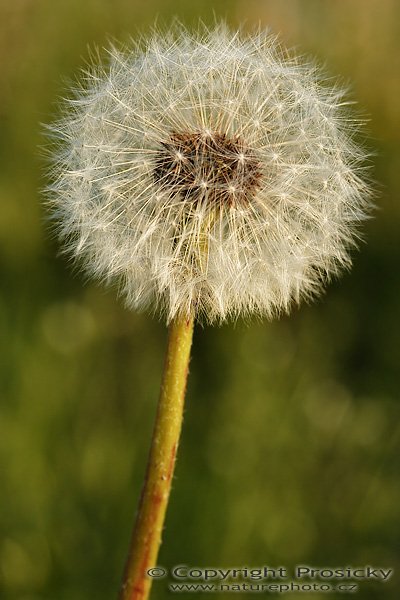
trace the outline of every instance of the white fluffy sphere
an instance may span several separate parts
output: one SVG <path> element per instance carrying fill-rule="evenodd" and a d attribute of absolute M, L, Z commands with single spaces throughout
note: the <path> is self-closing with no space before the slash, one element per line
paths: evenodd
<path fill-rule="evenodd" d="M 347 112 L 341 89 L 327 87 L 313 64 L 288 56 L 270 34 L 241 35 L 222 26 L 192 34 L 181 27 L 165 34 L 156 33 L 143 44 L 136 44 L 128 51 L 110 50 L 108 67 L 90 73 L 87 83 L 68 104 L 60 121 L 51 128 L 59 141 L 54 157 L 53 183 L 49 188 L 51 207 L 67 250 L 81 259 L 89 273 L 108 282 L 117 282 L 130 307 L 161 309 L 168 319 L 193 313 L 207 322 L 254 313 L 271 317 L 319 291 L 329 277 L 350 264 L 349 249 L 354 241 L 358 223 L 364 219 L 369 203 L 369 185 L 360 177 L 365 153 L 351 141 L 357 122 Z"/>

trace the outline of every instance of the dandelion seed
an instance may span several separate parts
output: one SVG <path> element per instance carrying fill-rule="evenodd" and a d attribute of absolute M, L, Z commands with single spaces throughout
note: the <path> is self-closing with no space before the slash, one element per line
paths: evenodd
<path fill-rule="evenodd" d="M 110 49 L 108 66 L 89 73 L 86 84 L 68 104 L 61 120 L 50 129 L 60 144 L 54 154 L 53 183 L 48 190 L 52 212 L 67 251 L 82 262 L 88 273 L 106 282 L 118 284 L 129 308 L 160 310 L 171 324 L 168 357 L 145 487 L 120 598 L 147 598 L 149 587 L 145 572 L 156 561 L 179 435 L 193 323 L 196 318 L 211 322 L 253 314 L 272 317 L 289 310 L 293 304 L 318 294 L 330 277 L 351 264 L 349 251 L 359 237 L 358 226 L 366 217 L 370 203 L 370 188 L 364 176 L 365 151 L 353 143 L 356 120 L 348 114 L 343 92 L 337 87 L 327 87 L 314 65 L 289 56 L 271 34 L 261 32 L 247 37 L 222 26 L 192 34 L 182 28 L 165 34 L 156 33 L 144 45 L 136 44 L 126 52 Z"/>
<path fill-rule="evenodd" d="M 354 119 L 347 120 L 341 89 L 325 87 L 315 67 L 283 54 L 275 38 L 263 33 L 244 38 L 220 26 L 194 35 L 182 30 L 176 39 L 156 33 L 143 50 L 137 45 L 127 53 L 111 49 L 109 67 L 89 75 L 87 87 L 79 92 L 62 119 L 52 129 L 61 142 L 54 165 L 55 181 L 49 191 L 53 210 L 68 251 L 80 258 L 89 273 L 108 282 L 118 282 L 129 307 L 161 309 L 168 319 L 191 314 L 210 322 L 253 312 L 270 317 L 289 310 L 294 302 L 317 295 L 328 278 L 350 264 L 349 249 L 357 238 L 357 226 L 364 218 L 369 204 L 369 189 L 361 174 L 364 151 L 353 144 Z"/>

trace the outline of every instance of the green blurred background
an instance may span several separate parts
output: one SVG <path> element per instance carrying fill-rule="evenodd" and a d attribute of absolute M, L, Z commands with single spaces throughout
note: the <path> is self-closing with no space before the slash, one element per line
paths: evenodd
<path fill-rule="evenodd" d="M 183 435 L 159 564 L 169 567 L 176 564 L 225 566 L 309 564 L 323 566 L 370 565 L 395 568 L 398 554 L 400 492 L 397 456 L 399 449 L 399 290 L 398 264 L 400 260 L 399 223 L 400 6 L 397 0 L 224 0 L 185 2 L 181 0 L 1 0 L 0 29 L 1 283 L 0 310 L 2 394 L 0 424 L 0 596 L 7 600 L 104 600 L 115 597 L 128 544 L 132 522 L 144 472 L 161 375 L 166 334 L 164 325 L 148 316 L 128 313 L 110 290 L 106 292 L 71 270 L 50 233 L 39 189 L 45 184 L 41 123 L 51 121 L 66 84 L 85 65 L 94 45 L 105 46 L 110 38 L 126 41 L 155 22 L 168 23 L 175 14 L 190 27 L 200 16 L 208 24 L 223 16 L 234 26 L 243 23 L 249 28 L 258 21 L 280 34 L 283 40 L 326 63 L 330 72 L 352 82 L 353 95 L 369 118 L 369 144 L 376 152 L 373 175 L 379 188 L 378 210 L 365 229 L 367 242 L 354 257 L 354 269 L 332 285 L 322 299 L 277 322 L 241 324 L 196 330 Z M 386 584 L 362 583 L 359 598 L 397 598 L 395 578 Z M 163 580 L 154 584 L 154 599 L 171 597 Z M 314 593 L 291 596 L 317 599 L 327 596 Z"/>

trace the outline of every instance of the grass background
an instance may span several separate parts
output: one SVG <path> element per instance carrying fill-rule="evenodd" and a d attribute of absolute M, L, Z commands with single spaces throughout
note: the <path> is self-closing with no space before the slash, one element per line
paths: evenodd
<path fill-rule="evenodd" d="M 299 563 L 331 567 L 367 565 L 397 567 L 400 492 L 398 468 L 399 434 L 399 218 L 400 8 L 397 0 L 349 0 L 342 2 L 311 0 L 199 0 L 196 4 L 179 0 L 86 0 L 0 0 L 0 250 L 1 411 L 0 420 L 0 596 L 6 600 L 103 600 L 116 596 L 145 465 L 160 381 L 166 334 L 164 325 L 147 316 L 128 313 L 110 292 L 83 281 L 60 255 L 48 229 L 39 189 L 44 186 L 41 122 L 50 122 L 56 113 L 56 100 L 65 91 L 65 79 L 73 78 L 88 59 L 90 47 L 106 45 L 110 37 L 125 41 L 155 22 L 168 23 L 175 14 L 190 27 L 200 16 L 207 24 L 222 16 L 232 25 L 262 23 L 280 34 L 284 42 L 314 56 L 352 83 L 353 94 L 369 118 L 370 145 L 376 150 L 374 176 L 380 188 L 379 209 L 365 228 L 367 242 L 355 256 L 353 271 L 331 286 L 323 299 L 277 322 L 228 325 L 196 330 L 183 435 L 159 564 L 169 567 L 176 564 L 226 566 L 293 566 Z M 387 584 L 363 583 L 358 598 L 397 599 L 395 577 Z M 154 599 L 170 598 L 163 580 L 154 584 Z M 326 595 L 315 593 L 291 596 L 318 600 Z"/>

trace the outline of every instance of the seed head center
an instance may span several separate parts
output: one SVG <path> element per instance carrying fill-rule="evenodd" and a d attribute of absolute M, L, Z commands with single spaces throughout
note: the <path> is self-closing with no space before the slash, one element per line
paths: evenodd
<path fill-rule="evenodd" d="M 153 173 L 154 179 L 159 186 L 184 199 L 189 199 L 194 202 L 204 202 L 216 204 L 220 206 L 225 205 L 233 206 L 249 202 L 261 184 L 261 164 L 254 151 L 247 146 L 242 138 L 238 136 L 229 137 L 223 133 L 213 133 L 209 131 L 203 132 L 173 132 L 166 141 L 162 142 L 155 158 Z"/>

